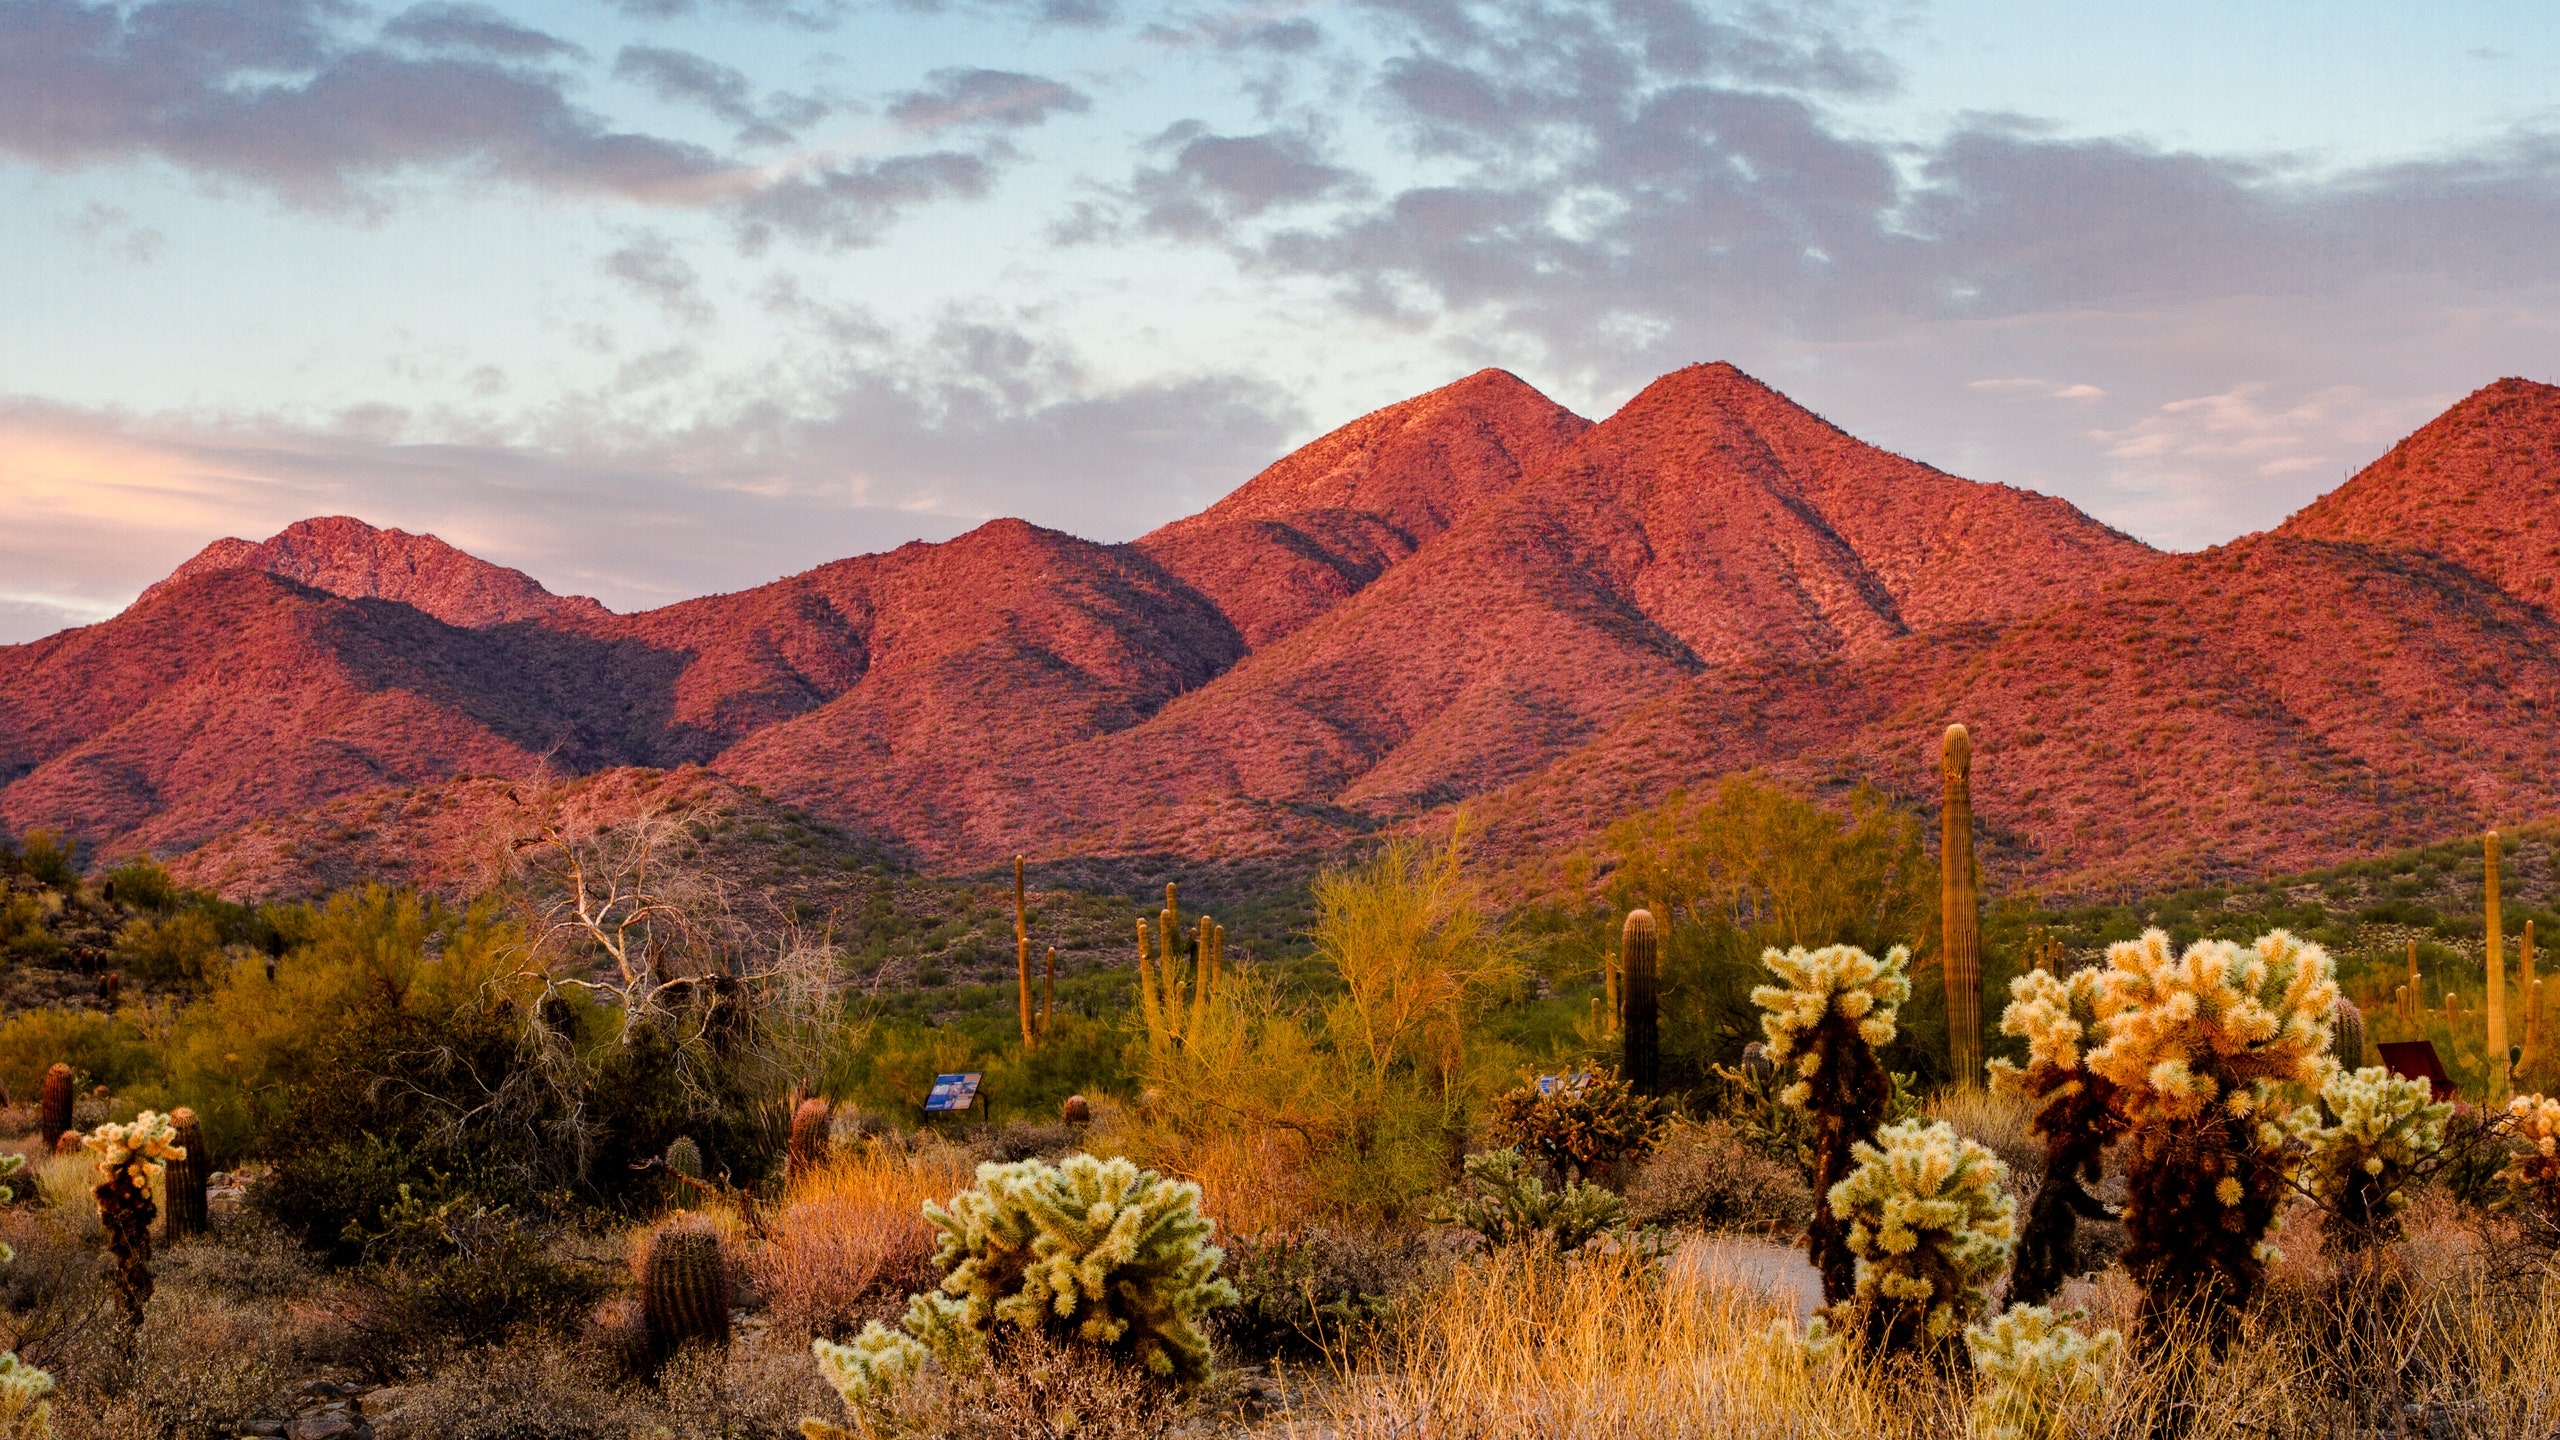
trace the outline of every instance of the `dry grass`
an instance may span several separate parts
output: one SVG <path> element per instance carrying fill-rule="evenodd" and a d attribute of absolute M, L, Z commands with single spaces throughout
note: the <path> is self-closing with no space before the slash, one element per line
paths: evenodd
<path fill-rule="evenodd" d="M 1812 1364 L 1793 1340 L 1793 1299 L 1733 1270 L 1675 1266 L 1665 1272 L 1625 1254 L 1570 1263 L 1512 1252 L 1466 1267 L 1407 1315 L 1396 1341 L 1261 1433 L 1323 1440 L 1545 1440 L 1563 1436 L 1663 1440 L 1741 1435 L 1907 1440 L 1967 1434 L 1970 1379 L 1850 1357 Z M 2184 1339 L 2120 1361 L 2103 1394 L 2065 1413 L 2063 1433 L 2081 1440 L 2137 1440 L 2166 1431 L 2199 1440 L 2321 1440 L 2390 1425 L 2389 1406 L 2404 1405 L 2411 1432 L 2522 1439 L 2560 1434 L 2560 1284 L 2540 1274 L 2523 1286 L 2500 1280 L 2478 1246 L 2452 1235 L 2428 1237 L 2407 1252 L 2406 1287 L 2387 1304 L 2358 1310 L 2343 1303 L 2323 1266 L 2300 1267 L 2251 1316 L 2242 1342 L 2218 1360 Z M 2103 1323 L 2128 1317 L 2136 1299 L 2119 1271 L 2101 1287 L 2074 1287 Z M 2356 1313 L 2381 1363 L 2347 1371 L 2339 1336 Z"/>
<path fill-rule="evenodd" d="M 1284 1133 L 1215 1131 L 1203 1135 L 1139 1146 L 1128 1152 L 1144 1163 L 1169 1175 L 1198 1183 L 1204 1193 L 1200 1211 L 1217 1222 L 1220 1237 L 1255 1237 L 1294 1231 L 1316 1217 L 1320 1205 L 1305 1171 L 1301 1142 Z"/>
<path fill-rule="evenodd" d="M 910 1154 L 876 1143 L 846 1150 L 793 1178 L 783 1203 L 769 1220 L 772 1242 L 751 1248 L 749 1265 L 773 1323 L 794 1333 L 842 1340 L 866 1318 L 897 1312 L 906 1293 L 929 1286 L 937 1278 L 929 1262 L 937 1238 L 920 1213 L 925 1200 L 945 1200 L 974 1182 L 973 1168 L 962 1151 L 932 1146 Z"/>
<path fill-rule="evenodd" d="M 1928 1118 L 1946 1122 L 1961 1136 L 1988 1147 L 2010 1167 L 2013 1182 L 2032 1190 L 2041 1169 L 2045 1147 L 2032 1131 L 2033 1108 L 2024 1098 L 2009 1092 L 1982 1087 L 1948 1089 L 1930 1097 L 1923 1109 Z"/>

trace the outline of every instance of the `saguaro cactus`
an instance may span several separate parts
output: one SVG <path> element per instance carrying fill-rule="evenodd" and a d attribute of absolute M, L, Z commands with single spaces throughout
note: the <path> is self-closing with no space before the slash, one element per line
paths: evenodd
<path fill-rule="evenodd" d="M 1014 887 L 1016 906 L 1016 924 L 1019 1022 L 1025 1051 L 1035 1049 L 1037 1042 L 1032 995 L 1024 859 L 1018 854 L 1014 863 Z"/>
<path fill-rule="evenodd" d="M 730 1287 L 717 1229 L 704 1220 L 689 1218 L 667 1223 L 649 1238 L 641 1261 L 642 1316 L 651 1367 L 661 1365 L 688 1341 L 703 1340 L 724 1348 L 730 1340 Z"/>
<path fill-rule="evenodd" d="M 1202 1032 L 1219 991 L 1223 962 L 1224 929 L 1205 915 L 1187 937 L 1183 929 L 1174 884 L 1167 883 L 1165 908 L 1158 917 L 1158 952 L 1151 957 L 1147 924 L 1142 918 L 1137 925 L 1138 961 L 1142 1011 L 1148 1027 L 1151 1052 L 1160 1057 L 1194 1042 Z M 1190 951 L 1189 965 L 1184 965 L 1183 951 Z"/>
<path fill-rule="evenodd" d="M 2505 973 L 2500 906 L 2500 835 L 2492 829 L 2484 837 L 2484 886 L 2487 984 L 2485 1008 L 2486 1038 L 2490 1064 L 2490 1099 L 2502 1101 L 2508 1091 L 2509 1069 L 2505 997 Z"/>
<path fill-rule="evenodd" d="M 2528 918 L 2521 935 L 2519 951 L 2518 999 L 2523 1011 L 2522 1044 L 2525 1053 L 2523 1064 L 2529 1067 L 2538 1053 L 2541 1039 L 2541 996 L 2540 983 L 2535 974 L 2535 937 L 2534 922 Z"/>
<path fill-rule="evenodd" d="M 1620 1029 L 1624 1039 L 1624 1067 L 1626 1078 L 1639 1094 L 1658 1094 L 1660 1084 L 1657 935 L 1653 917 L 1646 909 L 1635 909 L 1628 914 L 1622 929 L 1623 1010 Z"/>
<path fill-rule="evenodd" d="M 60 1136 L 72 1128 L 75 1080 L 73 1070 L 66 1064 L 57 1062 L 50 1067 L 44 1076 L 40 1104 L 38 1135 L 43 1148 L 48 1152 L 57 1151 Z"/>
<path fill-rule="evenodd" d="M 168 1163 L 163 1187 L 167 1203 L 165 1235 L 169 1242 L 206 1233 L 209 1228 L 209 1199 L 210 1159 L 198 1118 L 192 1108 L 181 1106 L 170 1112 L 169 1118 L 181 1156 Z"/>
<path fill-rule="evenodd" d="M 1942 741 L 1942 948 L 1949 1035 L 1949 1057 L 1956 1083 L 1969 1087 L 1980 1084 L 1982 1071 L 1979 941 L 1970 793 L 1971 740 L 1965 725 L 1949 725 Z"/>

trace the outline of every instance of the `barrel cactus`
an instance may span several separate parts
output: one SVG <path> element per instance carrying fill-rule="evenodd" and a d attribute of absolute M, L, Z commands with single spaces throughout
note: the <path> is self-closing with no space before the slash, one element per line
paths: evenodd
<path fill-rule="evenodd" d="M 1211 1349 L 1197 1322 L 1211 1308 L 1236 1303 L 1236 1290 L 1216 1273 L 1225 1255 L 1208 1241 L 1214 1224 L 1198 1212 L 1199 1187 L 1139 1169 L 1132 1161 L 1076 1154 L 1055 1167 L 1039 1160 L 979 1166 L 976 1186 L 944 1205 L 926 1204 L 925 1216 L 941 1235 L 935 1261 L 947 1271 L 938 1291 L 912 1296 L 900 1328 L 872 1322 L 852 1344 L 812 1343 L 821 1368 L 855 1414 L 869 1413 L 931 1361 L 956 1366 L 971 1362 L 1001 1325 L 1088 1345 L 1182 1387 L 1194 1387 L 1210 1378 Z M 825 1433 L 830 1427 L 812 1421 L 807 1433 Z"/>
<path fill-rule="evenodd" d="M 663 1158 L 668 1171 L 683 1178 L 698 1181 L 704 1179 L 704 1165 L 702 1153 L 697 1143 L 690 1136 L 681 1136 L 671 1143 Z"/>
<path fill-rule="evenodd" d="M 2087 1068 L 2117 1086 L 2117 1104 L 2127 1123 L 2127 1268 L 2143 1289 L 2145 1331 L 2160 1334 L 2178 1312 L 2197 1309 L 2217 1344 L 2235 1334 L 2238 1312 L 2259 1291 L 2273 1250 L 2267 1239 L 2285 1194 L 2287 1088 L 2319 1090 L 2335 1072 L 2329 1021 L 2338 992 L 2331 960 L 2323 950 L 2279 929 L 2246 946 L 2208 939 L 2174 953 L 2165 932 L 2112 946 L 2095 1004 L 2106 1042 L 2087 1053 Z"/>
<path fill-rule="evenodd" d="M 197 1115 L 191 1108 L 182 1106 L 171 1111 L 169 1117 L 180 1155 L 168 1163 L 163 1189 L 167 1203 L 166 1236 L 170 1242 L 204 1234 L 209 1228 L 209 1186 L 211 1171 L 208 1151 Z"/>
<path fill-rule="evenodd" d="M 698 1341 L 725 1348 L 730 1339 L 730 1291 L 728 1271 L 717 1228 L 705 1220 L 689 1218 L 666 1223 L 649 1236 L 641 1257 L 641 1310 L 650 1366 L 661 1365 L 686 1343 Z"/>
<path fill-rule="evenodd" d="M 2342 995 L 2333 1005 L 2330 1019 L 2333 1052 L 2342 1070 L 2352 1072 L 2363 1069 L 2366 1052 L 2366 1028 L 2362 1010 L 2351 1000 Z"/>
<path fill-rule="evenodd" d="M 1896 1036 L 1898 1008 L 1909 996 L 1908 949 L 1896 946 L 1881 960 L 1853 946 L 1836 945 L 1816 950 L 1765 951 L 1762 963 L 1784 983 L 1757 987 L 1750 998 L 1762 1009 L 1768 1056 L 1782 1078 L 1794 1077 L 1780 1095 L 1783 1101 L 1807 1112 L 1815 1121 L 1814 1192 L 1821 1197 L 1846 1178 L 1855 1163 L 1854 1148 L 1874 1136 L 1892 1098 L 1892 1082 L 1875 1053 Z M 1838 1304 L 1855 1292 L 1856 1259 L 1848 1244 L 1848 1225 L 1822 1204 L 1807 1232 L 1808 1253 L 1822 1278 L 1826 1302 Z"/>
<path fill-rule="evenodd" d="M 47 1152 L 57 1152 L 59 1137 L 72 1129 L 75 1094 L 75 1074 L 67 1064 L 57 1062 L 48 1069 L 43 1079 L 39 1109 L 38 1140 Z"/>
<path fill-rule="evenodd" d="M 2100 1400 L 2109 1368 L 2121 1346 L 2121 1337 L 2111 1329 L 2086 1337 L 2068 1322 L 2079 1317 L 2076 1312 L 2059 1315 L 2043 1306 L 2014 1306 L 1985 1325 L 1967 1328 L 1965 1339 L 1981 1382 L 1973 1407 L 1973 1434 L 1980 1440 L 2065 1440 L 2088 1426 L 2073 1427 L 2073 1413 Z"/>
<path fill-rule="evenodd" d="M 833 1114 L 831 1105 L 823 1097 L 811 1097 L 799 1103 L 792 1114 L 787 1147 L 787 1170 L 795 1177 L 820 1164 L 827 1158 Z"/>
<path fill-rule="evenodd" d="M 1882 1128 L 1873 1142 L 1855 1146 L 1858 1168 L 1829 1192 L 1826 1207 L 1849 1226 L 1846 1242 L 1856 1258 L 1855 1292 L 1850 1305 L 1833 1307 L 1833 1322 L 1883 1351 L 1923 1350 L 1946 1345 L 1989 1304 L 1989 1288 L 2007 1266 L 2014 1239 L 2014 1201 L 2004 1190 L 2008 1167 L 1986 1147 L 1961 1137 L 1946 1123 L 1909 1121 Z"/>

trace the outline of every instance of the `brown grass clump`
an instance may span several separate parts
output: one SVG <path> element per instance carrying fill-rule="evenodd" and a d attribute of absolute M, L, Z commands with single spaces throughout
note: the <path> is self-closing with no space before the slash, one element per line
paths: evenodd
<path fill-rule="evenodd" d="M 930 1287 L 937 1277 L 930 1263 L 937 1237 L 920 1213 L 926 1200 L 943 1201 L 972 1184 L 972 1168 L 961 1152 L 935 1147 L 908 1154 L 874 1144 L 840 1154 L 793 1177 L 779 1210 L 767 1220 L 773 1240 L 750 1250 L 749 1267 L 774 1323 L 795 1334 L 844 1341 L 867 1320 L 901 1312 L 905 1294 Z"/>
<path fill-rule="evenodd" d="M 1675 1122 L 1626 1190 L 1630 1218 L 1641 1224 L 1690 1227 L 1711 1231 L 1740 1231 L 1792 1237 L 1812 1214 L 1813 1196 L 1796 1166 L 1753 1152 L 1728 1121 Z"/>
<path fill-rule="evenodd" d="M 2010 1091 L 1977 1086 L 1948 1089 L 1932 1096 L 1923 1107 L 1927 1118 L 1946 1121 L 1961 1137 L 1985 1146 L 2007 1164 L 2013 1178 L 2029 1185 L 2042 1169 L 2046 1145 L 2032 1129 L 2035 1107 L 2028 1099 Z"/>

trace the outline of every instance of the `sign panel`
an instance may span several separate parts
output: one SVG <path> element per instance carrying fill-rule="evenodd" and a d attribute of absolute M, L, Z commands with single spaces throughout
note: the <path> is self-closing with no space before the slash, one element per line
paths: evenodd
<path fill-rule="evenodd" d="M 2432 1099 L 2440 1101 L 2451 1100 L 2455 1095 L 2455 1087 L 2429 1040 L 2381 1042 L 2376 1047 L 2384 1064 L 2397 1076 L 2408 1079 L 2426 1079 L 2430 1085 Z"/>
<path fill-rule="evenodd" d="M 929 1113 L 964 1111 L 971 1108 L 982 1078 L 980 1073 L 938 1075 L 923 1107 Z"/>

